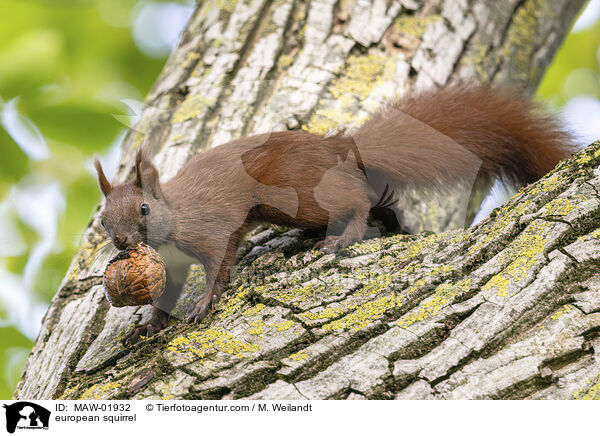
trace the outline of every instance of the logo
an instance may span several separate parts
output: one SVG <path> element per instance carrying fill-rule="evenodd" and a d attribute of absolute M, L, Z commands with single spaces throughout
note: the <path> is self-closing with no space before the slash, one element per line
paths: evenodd
<path fill-rule="evenodd" d="M 48 429 L 50 416 L 51 412 L 43 407 L 30 402 L 17 402 L 10 405 L 4 405 L 6 416 L 6 428 L 9 433 L 14 433 L 16 429 Z"/>

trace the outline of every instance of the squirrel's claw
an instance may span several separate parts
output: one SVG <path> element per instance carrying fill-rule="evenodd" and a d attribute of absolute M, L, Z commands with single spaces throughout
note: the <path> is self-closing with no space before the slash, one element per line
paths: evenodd
<path fill-rule="evenodd" d="M 134 344 L 144 337 L 144 338 L 148 338 L 152 336 L 161 330 L 167 325 L 160 322 L 148 322 L 150 323 L 140 324 L 135 326 L 125 337 L 121 342 L 125 346 L 129 346 Z"/>
<path fill-rule="evenodd" d="M 122 341 L 123 346 L 127 346 L 132 345 L 136 343 L 143 337 L 149 337 L 154 335 L 155 331 L 154 327 L 150 324 L 146 324 L 144 325 L 140 325 L 133 328 Z"/>

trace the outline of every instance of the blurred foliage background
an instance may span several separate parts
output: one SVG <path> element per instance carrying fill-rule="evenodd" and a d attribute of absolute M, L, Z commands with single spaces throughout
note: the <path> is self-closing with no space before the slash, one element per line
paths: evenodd
<path fill-rule="evenodd" d="M 113 115 L 131 115 L 137 108 L 131 108 L 122 102 L 141 101 L 157 77 L 193 9 L 193 1 L 99 0 L 0 0 L 0 375 L 0 399 L 11 397 L 48 305 L 59 286 L 81 237 L 100 198 L 91 164 L 93 153 L 99 154 L 106 168 L 116 169 L 120 153 L 119 144 L 127 128 Z"/>
<path fill-rule="evenodd" d="M 120 153 L 119 146 L 127 128 L 114 116 L 136 114 L 135 101 L 141 102 L 160 71 L 193 9 L 193 0 L 168 1 L 130 0 L 0 0 L 0 391 L 0 399 L 10 399 L 40 326 L 42 318 L 66 271 L 100 197 L 92 170 L 91 157 L 99 154 L 110 177 L 116 168 Z M 585 145 L 600 136 L 600 0 L 591 0 L 549 69 L 539 90 L 539 97 L 557 109 L 563 109 L 563 116 Z"/>

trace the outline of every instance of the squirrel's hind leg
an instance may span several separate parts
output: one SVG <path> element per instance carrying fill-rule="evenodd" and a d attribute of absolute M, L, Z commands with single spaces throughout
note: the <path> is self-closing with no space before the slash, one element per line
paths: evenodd
<path fill-rule="evenodd" d="M 315 249 L 319 249 L 326 253 L 331 253 L 336 252 L 340 249 L 348 246 L 363 239 L 367 228 L 367 220 L 369 215 L 370 205 L 367 197 L 362 190 L 350 190 L 347 192 L 339 192 L 339 204 L 329 204 L 330 222 L 328 233 L 330 229 L 343 228 L 341 235 L 329 235 L 323 240 L 319 242 L 315 245 Z"/>

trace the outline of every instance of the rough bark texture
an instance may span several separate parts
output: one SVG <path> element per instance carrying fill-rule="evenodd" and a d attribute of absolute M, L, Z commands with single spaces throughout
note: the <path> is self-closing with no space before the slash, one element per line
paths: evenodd
<path fill-rule="evenodd" d="M 149 316 L 149 308 L 111 308 L 103 295 L 101 276 L 108 258 L 97 253 L 107 242 L 96 216 L 51 306 L 14 398 L 352 398 L 583 398 L 600 396 L 600 280 L 595 274 L 600 255 L 598 216 L 600 209 L 600 144 L 596 144 L 519 194 L 474 229 L 367 240 L 333 256 L 306 250 L 315 242 L 298 230 L 267 229 L 253 234 L 241 252 L 238 273 L 223 301 L 200 326 L 174 321 L 162 333 L 126 349 L 118 342 L 132 325 Z M 124 142 L 119 181 L 131 173 L 134 151 L 145 139 L 165 180 L 171 177 L 191 154 L 249 133 L 301 128 L 316 132 L 358 125 L 373 108 L 392 95 L 460 80 L 505 81 L 533 90 L 584 0 L 454 0 L 428 1 L 406 0 L 315 0 L 239 1 L 220 0 L 200 5 L 147 101 L 140 121 Z M 193 267 L 182 303 L 203 290 L 203 272 Z M 424 211 L 417 218 L 436 230 L 461 224 L 452 217 L 428 219 Z"/>

